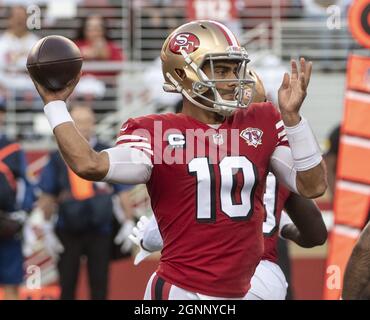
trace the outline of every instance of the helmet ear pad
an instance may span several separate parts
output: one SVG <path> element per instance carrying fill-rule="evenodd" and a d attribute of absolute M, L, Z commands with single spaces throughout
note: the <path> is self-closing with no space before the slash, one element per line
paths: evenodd
<path fill-rule="evenodd" d="M 177 69 L 175 70 L 176 74 L 179 78 L 183 84 L 183 89 L 187 91 L 187 92 L 191 97 L 195 97 L 198 96 L 194 93 L 202 94 L 205 93 L 208 89 L 207 87 L 199 82 L 199 78 L 198 75 L 195 70 L 189 66 L 184 67 L 186 68 L 181 69 Z"/>
<path fill-rule="evenodd" d="M 196 72 L 190 67 L 185 67 L 184 69 L 180 69 L 176 68 L 175 71 L 176 75 L 185 83 L 186 81 L 190 81 L 194 84 L 192 89 L 188 89 L 187 92 L 190 96 L 200 103 L 202 103 L 209 107 L 213 108 L 213 104 L 209 102 L 204 100 L 203 95 L 206 97 L 207 96 L 213 100 L 215 99 L 215 97 L 212 91 L 208 87 L 204 85 L 199 82 L 194 82 L 193 78 L 194 79 L 198 79 L 198 75 L 196 75 Z M 202 96 L 197 96 L 194 92 L 194 91 L 201 95 Z"/>
<path fill-rule="evenodd" d="M 185 71 L 182 69 L 177 68 L 176 67 L 175 72 L 181 80 L 185 80 L 187 76 Z"/>

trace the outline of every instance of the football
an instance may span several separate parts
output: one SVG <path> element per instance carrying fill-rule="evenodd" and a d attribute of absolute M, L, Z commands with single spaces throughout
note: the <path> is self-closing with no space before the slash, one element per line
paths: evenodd
<path fill-rule="evenodd" d="M 80 73 L 83 59 L 80 51 L 76 44 L 67 38 L 62 36 L 52 35 L 41 39 L 36 43 L 28 54 L 27 63 L 27 68 L 31 78 L 35 80 L 43 86 L 50 90 L 55 91 L 63 89 L 72 80 Z"/>

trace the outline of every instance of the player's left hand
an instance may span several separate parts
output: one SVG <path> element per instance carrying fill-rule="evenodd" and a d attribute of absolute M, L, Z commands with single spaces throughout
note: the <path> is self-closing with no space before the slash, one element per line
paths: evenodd
<path fill-rule="evenodd" d="M 305 59 L 301 57 L 300 62 L 300 71 L 298 71 L 297 61 L 293 60 L 291 62 L 291 69 L 292 67 L 291 75 L 285 73 L 281 86 L 278 92 L 278 101 L 281 114 L 285 125 L 289 126 L 293 126 L 297 124 L 300 120 L 299 111 L 302 104 L 307 94 L 307 88 L 309 84 L 310 79 L 312 70 L 312 62 L 306 63 Z"/>

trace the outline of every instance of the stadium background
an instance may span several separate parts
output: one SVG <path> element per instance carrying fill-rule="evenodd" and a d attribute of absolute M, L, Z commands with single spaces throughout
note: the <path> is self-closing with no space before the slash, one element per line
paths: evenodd
<path fill-rule="evenodd" d="M 341 122 L 345 103 L 347 68 L 349 54 L 369 55 L 369 51 L 355 40 L 349 29 L 348 9 L 353 1 L 271 0 L 92 0 L 36 1 L 0 0 L 0 35 L 6 28 L 6 11 L 9 6 L 20 4 L 28 6 L 31 26 L 37 27 L 30 30 L 39 37 L 56 34 L 76 39 L 83 20 L 87 17 L 98 14 L 106 19 L 108 36 L 123 50 L 124 61 L 85 61 L 83 67 L 85 82 L 78 89 L 75 98 L 91 104 L 96 112 L 98 121 L 97 131 L 100 139 L 112 143 L 120 125 L 126 118 L 157 112 L 173 110 L 176 100 L 171 97 L 164 97 L 160 90 L 161 74 L 158 58 L 162 42 L 173 28 L 189 20 L 211 18 L 225 23 L 238 35 L 251 56 L 251 65 L 260 75 L 274 101 L 284 71 L 289 69 L 289 59 L 303 56 L 314 61 L 314 70 L 307 98 L 302 112 L 309 121 L 324 151 L 328 149 L 328 135 Z M 46 152 L 56 147 L 42 112 L 42 106 L 32 91 L 22 95 L 10 85 L 5 90 L 7 101 L 7 111 L 6 132 L 19 139 L 26 150 L 29 163 L 29 175 L 35 182 L 38 173 L 46 162 Z M 324 289 L 328 250 L 327 245 L 312 249 L 302 249 L 289 243 L 292 267 L 292 285 L 295 299 L 322 299 Z M 138 267 L 134 267 L 131 259 L 112 262 L 109 299 L 141 299 L 147 280 L 156 267 L 158 255 L 144 262 Z M 331 195 L 329 193 L 318 200 L 329 232 L 334 224 Z M 48 286 L 42 291 L 32 292 L 23 289 L 22 298 L 56 298 L 58 286 Z M 133 193 L 139 212 L 146 212 L 142 188 L 138 187 Z M 83 268 L 78 291 L 78 298 L 87 298 L 86 274 Z M 370 72 L 363 70 L 369 76 L 362 79 L 365 89 L 361 92 L 370 92 Z"/>

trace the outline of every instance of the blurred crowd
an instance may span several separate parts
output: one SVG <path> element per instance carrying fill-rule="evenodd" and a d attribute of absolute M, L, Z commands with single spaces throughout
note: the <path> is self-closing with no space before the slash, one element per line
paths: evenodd
<path fill-rule="evenodd" d="M 3 0 L 1 9 L 2 27 L 0 41 L 0 95 L 11 101 L 10 108 L 23 111 L 40 110 L 40 104 L 31 82 L 27 75 L 25 64 L 29 50 L 41 37 L 55 33 L 72 38 L 80 48 L 85 61 L 99 62 L 154 61 L 150 70 L 159 70 L 158 56 L 161 44 L 169 32 L 186 20 L 212 18 L 224 23 L 237 35 L 242 35 L 262 22 L 266 23 L 270 29 L 276 21 L 276 2 L 272 1 L 229 0 L 220 2 L 200 0 L 150 0 L 132 1 L 132 7 L 129 0 L 122 1 L 112 0 L 99 1 L 95 0 L 72 0 L 58 6 L 56 1 Z M 101 67 L 87 66 L 80 84 L 76 90 L 74 99 L 83 100 L 91 104 L 95 110 L 103 113 L 115 110 L 114 100 L 117 96 L 117 78 L 122 70 L 122 65 L 111 65 L 114 67 Z M 320 21 L 325 25 L 329 14 L 327 10 L 328 6 L 335 5 L 342 18 L 346 15 L 351 0 L 285 0 L 279 2 L 279 19 L 312 19 Z M 339 45 L 327 43 L 324 28 L 317 33 L 317 43 L 323 51 L 335 48 Z M 40 29 L 27 27 L 27 23 L 32 23 L 39 18 L 36 11 L 26 12 L 29 5 L 40 5 Z M 325 69 L 329 70 L 335 63 L 329 57 Z M 96 100 L 108 102 L 100 104 L 103 108 L 96 108 Z M 338 48 L 347 48 L 349 44 L 343 43 Z M 145 84 L 149 91 L 152 80 Z M 344 30 L 336 32 L 337 37 L 341 34 Z"/>

